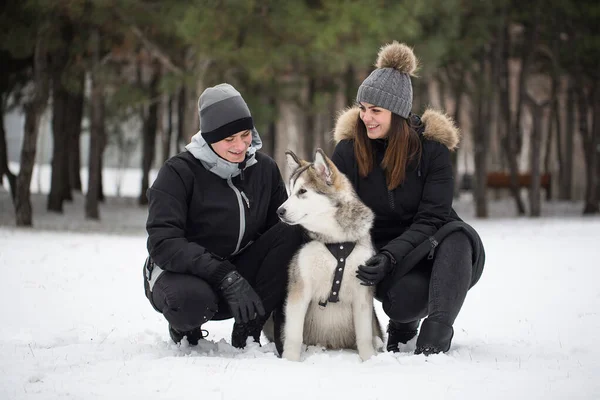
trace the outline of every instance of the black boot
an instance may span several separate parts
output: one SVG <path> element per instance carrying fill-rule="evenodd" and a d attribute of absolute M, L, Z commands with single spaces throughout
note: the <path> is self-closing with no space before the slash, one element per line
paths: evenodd
<path fill-rule="evenodd" d="M 265 317 L 258 317 L 253 320 L 251 320 L 247 323 L 234 323 L 232 331 L 232 335 L 231 342 L 233 346 L 240 349 L 245 348 L 247 339 L 248 337 L 252 337 L 255 342 L 260 344 L 260 337 L 264 323 L 265 323 L 266 319 Z"/>
<path fill-rule="evenodd" d="M 201 327 L 196 328 L 190 331 L 180 331 L 176 329 L 169 325 L 169 333 L 172 340 L 176 343 L 180 343 L 183 337 L 187 337 L 188 343 L 191 345 L 197 345 L 200 339 L 204 338 L 208 336 L 208 331 L 201 329 Z"/>
<path fill-rule="evenodd" d="M 450 348 L 452 338 L 454 332 L 452 326 L 448 325 L 444 323 L 428 319 L 426 319 L 422 322 L 420 333 L 417 339 L 415 354 L 423 354 L 427 356 L 433 354 L 437 354 L 441 352 L 447 352 Z"/>
<path fill-rule="evenodd" d="M 388 335 L 387 348 L 386 346 L 388 352 L 399 352 L 399 343 L 405 344 L 417 335 L 417 331 L 419 324 L 419 320 L 407 323 L 402 323 L 390 320 L 387 329 Z"/>

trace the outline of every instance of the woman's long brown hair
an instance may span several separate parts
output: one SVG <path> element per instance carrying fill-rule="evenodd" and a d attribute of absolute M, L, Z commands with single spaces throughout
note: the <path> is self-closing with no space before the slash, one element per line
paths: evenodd
<path fill-rule="evenodd" d="M 387 136 L 388 144 L 381 165 L 385 172 L 386 176 L 386 181 L 388 190 L 393 190 L 403 183 L 406 175 L 406 168 L 411 162 L 420 160 L 422 149 L 421 141 L 418 134 L 408 120 L 401 117 L 392 112 L 390 130 Z M 354 150 L 358 165 L 360 177 L 365 177 L 372 171 L 374 163 L 374 156 L 371 141 L 368 137 L 366 127 L 362 120 L 358 117 L 356 123 L 356 130 L 357 134 L 354 141 Z"/>

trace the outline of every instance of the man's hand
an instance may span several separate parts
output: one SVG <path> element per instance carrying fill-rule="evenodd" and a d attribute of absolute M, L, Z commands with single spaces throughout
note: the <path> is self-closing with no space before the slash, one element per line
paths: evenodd
<path fill-rule="evenodd" d="M 257 315 L 264 316 L 265 311 L 261 300 L 249 283 L 236 271 L 232 271 L 227 274 L 220 283 L 218 287 L 220 292 L 227 302 L 230 308 L 231 312 L 237 323 L 246 323 L 250 320 L 255 319 Z"/>
<path fill-rule="evenodd" d="M 357 274 L 357 278 L 361 280 L 361 285 L 370 286 L 376 285 L 386 277 L 392 269 L 394 262 L 392 256 L 386 252 L 381 252 L 376 254 L 365 262 L 365 264 L 358 267 Z"/>

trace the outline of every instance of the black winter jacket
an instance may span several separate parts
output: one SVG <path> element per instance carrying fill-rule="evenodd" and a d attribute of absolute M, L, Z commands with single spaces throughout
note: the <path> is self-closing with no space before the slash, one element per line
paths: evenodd
<path fill-rule="evenodd" d="M 420 133 L 422 137 L 422 155 L 420 161 L 407 166 L 405 181 L 397 188 L 392 191 L 388 191 L 384 171 L 380 166 L 387 144 L 386 140 L 374 140 L 375 164 L 373 171 L 365 178 L 360 177 L 354 151 L 355 124 L 359 116 L 359 109 L 355 107 L 348 110 L 339 117 L 334 133 L 337 144 L 333 153 L 332 160 L 339 170 L 348 176 L 360 198 L 376 215 L 372 232 L 373 241 L 377 249 L 389 252 L 399 265 L 395 269 L 401 269 L 406 273 L 412 266 L 402 265 L 404 259 L 418 246 L 429 239 L 445 224 L 454 221 L 462 221 L 452 208 L 453 194 L 453 175 L 450 151 L 458 145 L 459 133 L 451 120 L 444 115 L 430 109 L 424 113 L 422 119 L 424 127 Z M 474 244 L 474 262 L 480 265 L 474 265 L 474 281 L 478 280 L 482 268 L 484 257 L 480 257 L 477 249 L 483 250 L 479 237 L 472 228 L 465 231 Z"/>
<path fill-rule="evenodd" d="M 148 240 L 147 247 L 152 260 L 164 270 L 195 275 L 215 285 L 235 267 L 225 260 L 229 257 L 240 252 L 263 233 L 278 222 L 276 210 L 287 198 L 287 192 L 276 163 L 267 155 L 257 152 L 255 156 L 257 163 L 246 168 L 242 175 L 225 179 L 210 171 L 187 150 L 167 160 L 160 170 L 156 179 L 147 193 L 149 201 L 149 214 L 147 224 Z"/>

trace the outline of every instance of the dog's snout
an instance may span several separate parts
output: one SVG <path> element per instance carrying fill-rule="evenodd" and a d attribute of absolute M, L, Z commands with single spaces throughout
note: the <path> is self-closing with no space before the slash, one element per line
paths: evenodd
<path fill-rule="evenodd" d="M 283 207 L 279 207 L 277 210 L 277 214 L 280 218 L 284 216 L 286 212 L 286 209 Z"/>

